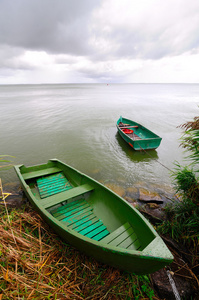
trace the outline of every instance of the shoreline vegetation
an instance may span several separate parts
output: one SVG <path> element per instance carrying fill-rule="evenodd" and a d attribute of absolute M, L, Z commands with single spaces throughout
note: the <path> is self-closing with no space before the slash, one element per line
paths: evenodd
<path fill-rule="evenodd" d="M 172 177 L 176 187 L 177 197 L 164 196 L 150 191 L 145 187 L 133 187 L 122 193 L 123 197 L 133 205 L 139 204 L 138 208 L 149 220 L 162 237 L 174 256 L 174 262 L 168 267 L 149 275 L 139 276 L 118 270 L 99 263 L 62 241 L 48 226 L 33 209 L 24 197 L 20 204 L 12 204 L 12 200 L 8 200 L 13 194 L 2 190 L 0 195 L 5 201 L 0 201 L 0 267 L 1 271 L 0 284 L 0 299 L 107 299 L 192 299 L 198 299 L 199 281 L 199 239 L 198 235 L 199 229 L 199 183 L 196 175 L 199 170 L 198 166 L 199 156 L 199 117 L 195 117 L 194 121 L 181 125 L 185 131 L 181 144 L 188 152 L 188 156 L 193 161 L 189 167 L 181 167 L 177 162 Z M 11 163 L 0 154 L 0 166 Z M 115 193 L 120 194 L 121 190 L 116 188 Z M 111 183 L 108 187 L 114 190 L 115 188 Z M 18 194 L 22 199 L 23 195 L 19 190 Z M 139 190 L 139 198 L 135 198 Z M 169 199 L 166 205 L 165 198 Z"/>
<path fill-rule="evenodd" d="M 0 290 L 0 299 L 134 299 L 141 299 L 153 299 L 154 293 L 148 276 L 135 276 L 101 264 L 97 262 L 93 259 L 84 255 L 71 246 L 65 243 L 45 224 L 37 213 L 27 204 L 19 209 L 9 210 L 11 224 L 9 224 L 7 217 L 2 206 L 1 206 L 0 243 L 0 265 L 1 271 Z"/>

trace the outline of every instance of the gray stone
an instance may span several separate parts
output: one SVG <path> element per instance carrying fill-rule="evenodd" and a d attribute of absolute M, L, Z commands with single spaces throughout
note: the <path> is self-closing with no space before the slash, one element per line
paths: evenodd
<path fill-rule="evenodd" d="M 149 190 L 144 188 L 140 188 L 139 191 L 139 199 L 137 200 L 145 202 L 148 203 L 146 202 L 151 202 L 161 204 L 164 202 L 163 200 L 158 193 Z"/>

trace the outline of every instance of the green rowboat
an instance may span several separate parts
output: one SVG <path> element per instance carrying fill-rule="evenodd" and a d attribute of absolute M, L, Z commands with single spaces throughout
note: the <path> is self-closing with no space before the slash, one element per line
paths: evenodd
<path fill-rule="evenodd" d="M 128 119 L 120 117 L 118 120 L 116 125 L 119 133 L 124 140 L 135 150 L 142 150 L 155 149 L 160 145 L 162 138 L 138 123 Z"/>
<path fill-rule="evenodd" d="M 130 205 L 123 199 L 101 184 L 71 167 L 56 159 L 53 159 L 44 164 L 28 167 L 21 165 L 15 166 L 15 169 L 26 195 L 31 203 L 44 219 L 62 239 L 71 244 L 86 254 L 93 257 L 97 260 L 120 269 L 138 274 L 148 274 L 162 268 L 171 263 L 174 258 L 163 241 L 150 224 L 135 208 Z"/>

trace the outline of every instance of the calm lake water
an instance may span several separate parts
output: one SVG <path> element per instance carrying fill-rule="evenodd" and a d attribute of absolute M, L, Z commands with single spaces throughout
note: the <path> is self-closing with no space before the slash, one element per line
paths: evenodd
<path fill-rule="evenodd" d="M 160 164 L 162 164 L 173 170 L 175 161 L 182 163 L 185 156 L 183 149 L 179 147 L 182 130 L 176 126 L 191 120 L 198 115 L 199 93 L 199 85 L 195 84 L 77 84 L 48 85 L 0 85 L 0 109 L 1 113 L 0 124 L 0 138 L 1 142 L 0 151 L 1 155 L 5 154 L 13 156 L 13 164 L 19 164 L 32 165 L 46 162 L 49 158 L 57 158 L 98 180 L 104 183 L 108 182 L 121 185 L 125 188 L 139 182 L 144 182 L 148 184 L 170 184 L 171 180 L 169 171 Z M 152 150 L 147 153 L 143 152 L 136 152 L 121 139 L 116 130 L 116 121 L 121 116 L 134 120 L 156 133 L 163 138 L 158 150 Z M 0 176 L 4 183 L 17 180 L 14 170 L 1 171 Z"/>

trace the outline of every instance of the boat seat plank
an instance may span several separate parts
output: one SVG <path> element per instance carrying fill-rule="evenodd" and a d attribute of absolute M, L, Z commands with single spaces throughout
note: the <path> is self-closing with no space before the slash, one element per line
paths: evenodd
<path fill-rule="evenodd" d="M 56 167 L 51 167 L 53 168 L 49 168 L 42 170 L 32 171 L 34 172 L 23 173 L 22 175 L 24 179 L 25 180 L 32 179 L 38 177 L 49 175 L 54 173 L 58 173 L 62 171 L 60 169 Z"/>
<path fill-rule="evenodd" d="M 89 185 L 90 184 L 86 184 L 79 186 L 58 194 L 42 199 L 41 198 L 41 203 L 44 208 L 46 209 L 61 203 L 70 199 L 78 196 L 91 191 L 95 188 L 94 187 Z"/>
<path fill-rule="evenodd" d="M 119 126 L 120 129 L 125 129 L 134 128 L 138 128 L 138 125 L 133 125 L 135 126 Z"/>

